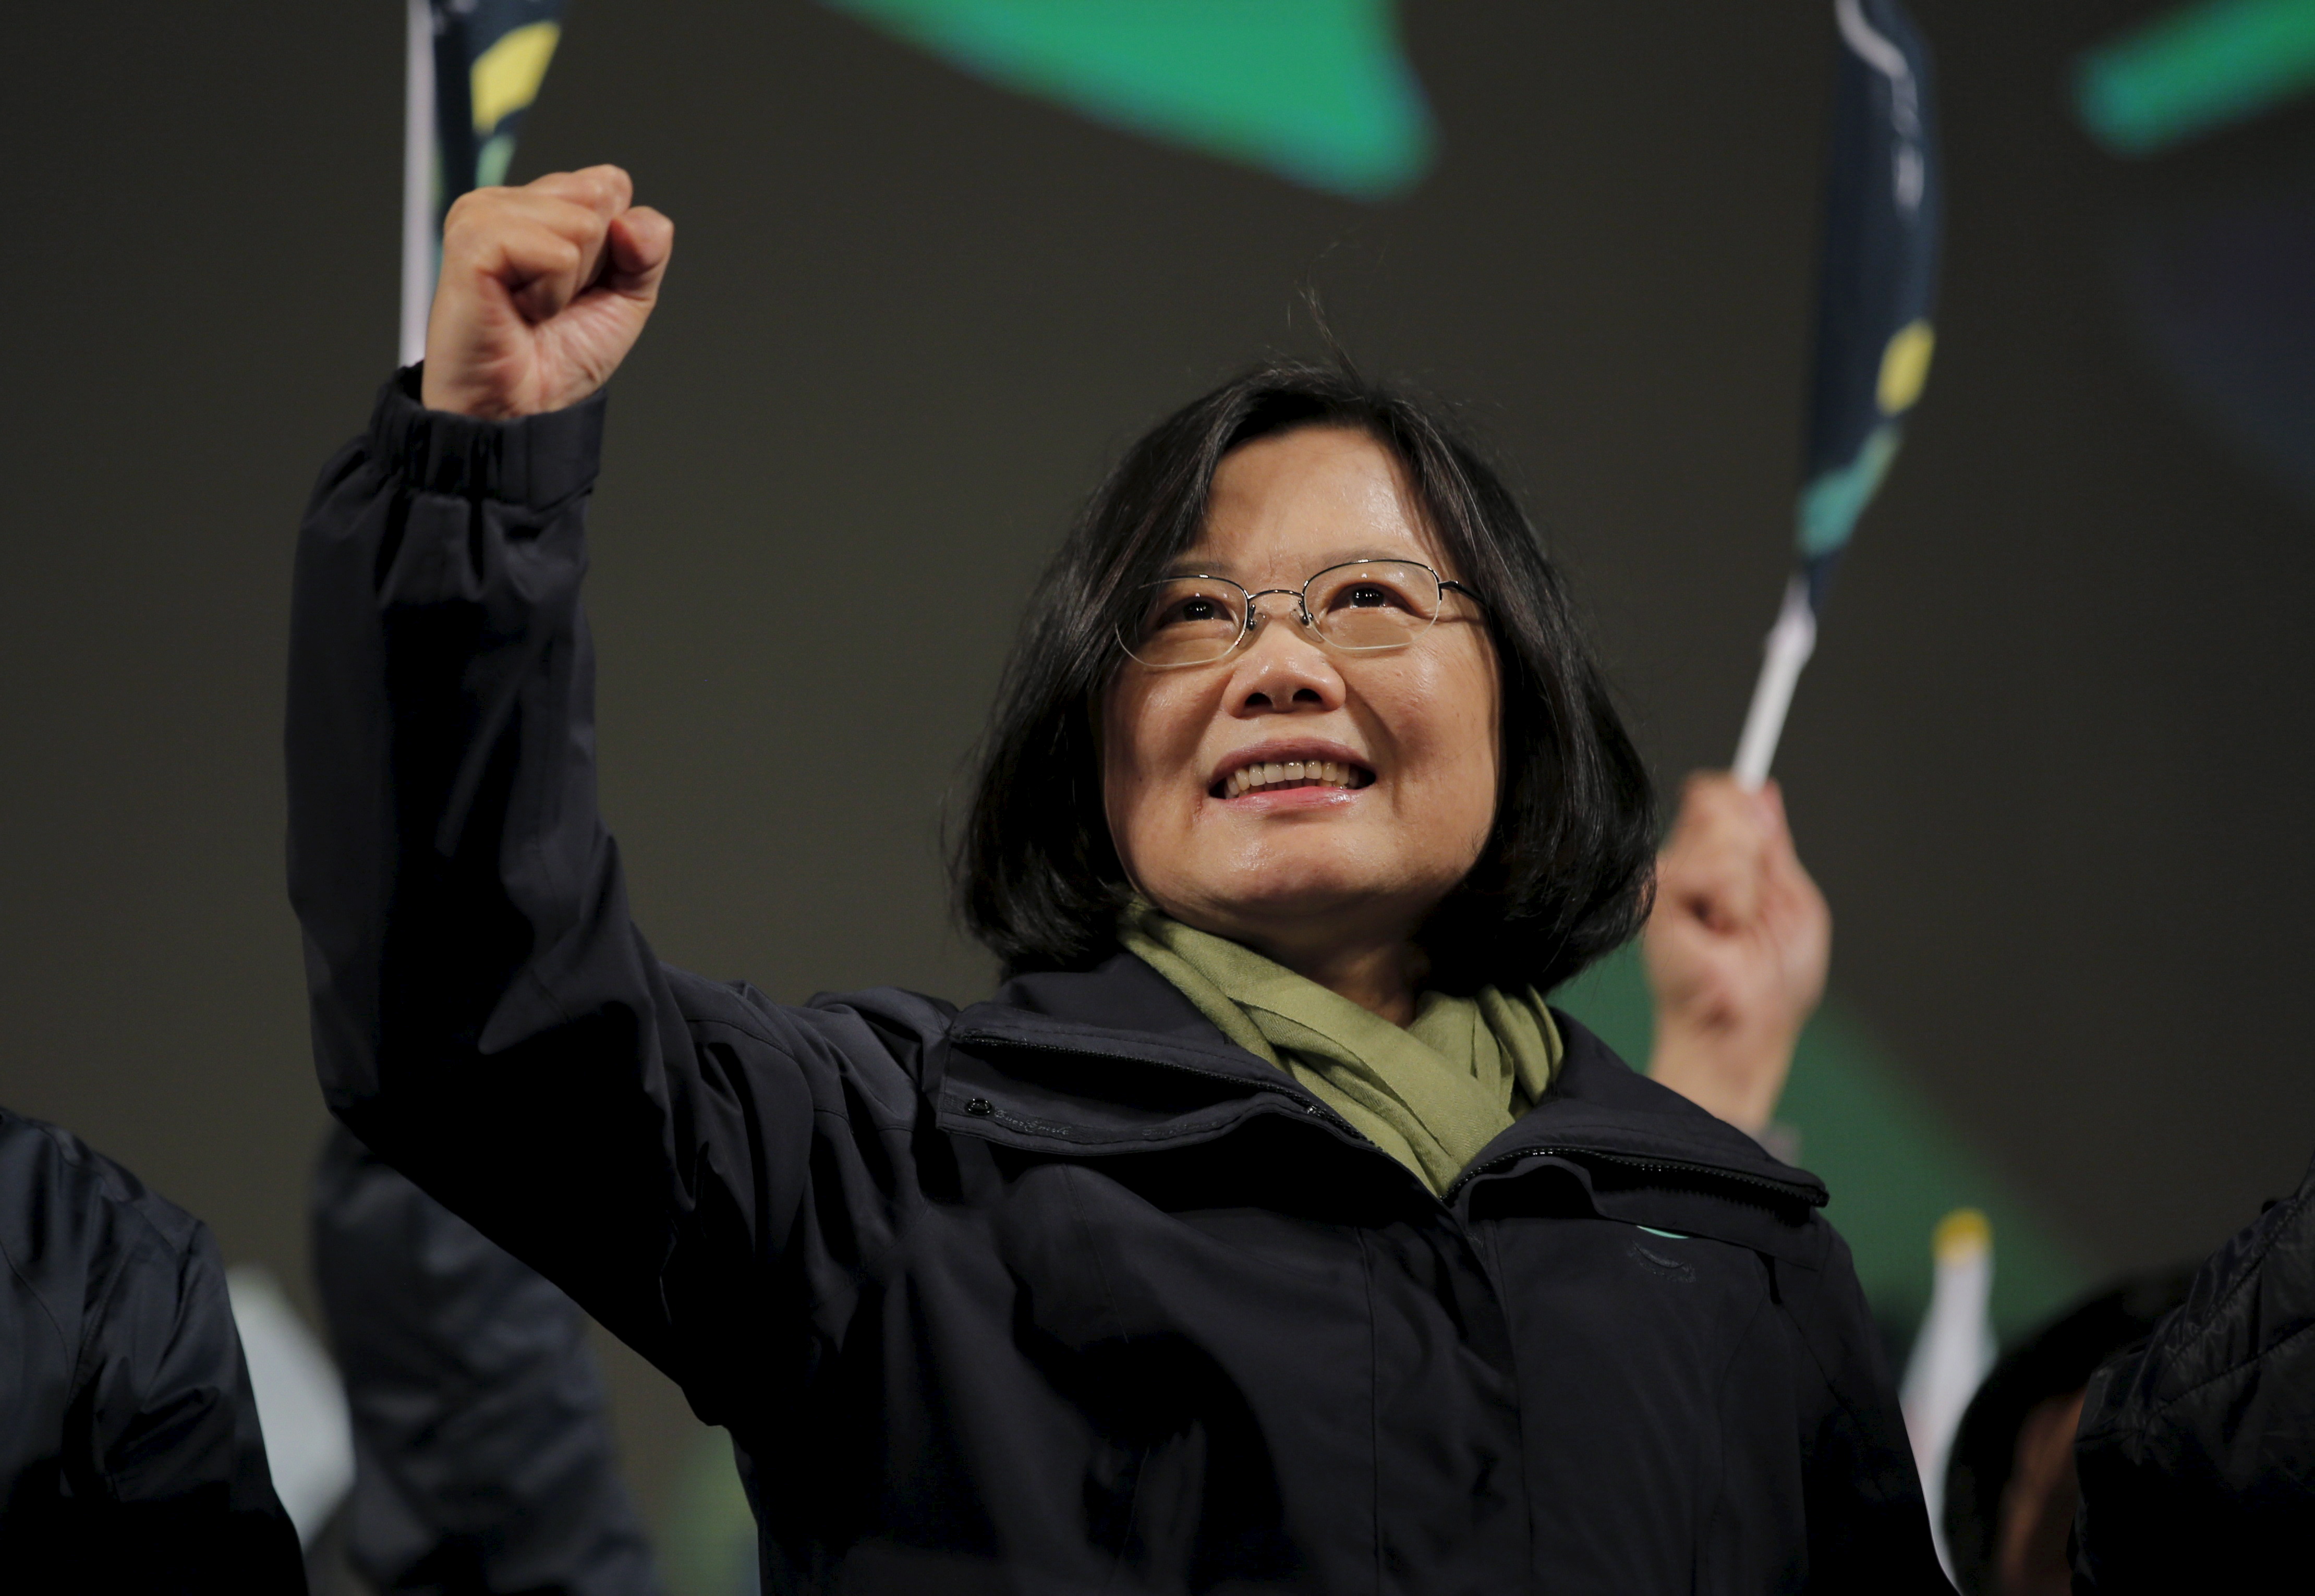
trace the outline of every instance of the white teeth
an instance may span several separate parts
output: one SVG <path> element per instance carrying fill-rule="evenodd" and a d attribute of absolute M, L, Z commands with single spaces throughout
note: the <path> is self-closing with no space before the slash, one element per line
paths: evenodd
<path fill-rule="evenodd" d="M 1221 784 L 1224 799 L 1235 798 L 1251 791 L 1268 786 L 1303 782 L 1319 783 L 1354 791 L 1358 784 L 1353 766 L 1328 761 L 1304 760 L 1251 764 L 1234 772 Z"/>

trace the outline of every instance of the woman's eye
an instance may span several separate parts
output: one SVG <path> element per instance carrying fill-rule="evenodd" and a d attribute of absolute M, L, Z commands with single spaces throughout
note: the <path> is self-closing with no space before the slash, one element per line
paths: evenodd
<path fill-rule="evenodd" d="M 1358 608 L 1373 609 L 1388 607 L 1406 608 L 1411 607 L 1405 596 L 1388 585 L 1371 582 L 1351 583 L 1336 592 L 1330 605 L 1332 608 Z"/>
<path fill-rule="evenodd" d="M 1234 624 L 1235 612 L 1220 599 L 1209 595 L 1192 595 L 1175 598 L 1158 607 L 1149 625 L 1152 631 L 1178 626 L 1210 627 Z"/>

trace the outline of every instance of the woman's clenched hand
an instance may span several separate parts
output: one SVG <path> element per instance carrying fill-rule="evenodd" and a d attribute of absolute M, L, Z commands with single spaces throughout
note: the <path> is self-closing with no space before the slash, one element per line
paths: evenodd
<path fill-rule="evenodd" d="M 1729 776 L 1715 773 L 1690 776 L 1673 831 L 1659 857 L 1656 903 L 1644 935 L 1645 963 L 1655 1002 L 1656 1032 L 1650 1075 L 1723 1119 L 1756 1136 L 1767 1128 L 1784 1086 L 1800 1031 L 1823 996 L 1830 954 L 1831 917 L 1824 899 L 1797 858 L 1778 788 L 1745 793 Z"/>
<path fill-rule="evenodd" d="M 428 408 L 488 419 L 510 419 L 563 408 L 588 397 L 606 382 L 631 349 L 653 307 L 672 247 L 673 223 L 655 209 L 632 205 L 632 180 L 617 166 L 603 165 L 541 178 L 521 188 L 486 188 L 466 193 L 450 208 L 444 231 L 441 270 L 429 324 L 421 399 Z"/>

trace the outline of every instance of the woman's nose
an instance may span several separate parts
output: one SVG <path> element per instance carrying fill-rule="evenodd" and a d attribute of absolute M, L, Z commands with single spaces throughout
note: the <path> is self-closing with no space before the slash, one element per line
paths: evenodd
<path fill-rule="evenodd" d="M 1310 630 L 1300 623 L 1299 607 L 1289 598 L 1275 614 L 1264 612 L 1236 668 L 1229 702 L 1243 715 L 1338 708 L 1344 701 L 1344 684 L 1330 658 Z"/>

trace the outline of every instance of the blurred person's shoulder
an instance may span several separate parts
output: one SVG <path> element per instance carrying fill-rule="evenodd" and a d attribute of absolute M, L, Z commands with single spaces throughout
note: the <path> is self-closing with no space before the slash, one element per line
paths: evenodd
<path fill-rule="evenodd" d="M 200 1220 L 146 1187 L 134 1174 L 63 1128 L 0 1107 L 0 1252 L 8 1265 L 9 1287 L 0 1303 L 15 1343 L 30 1351 L 46 1342 L 75 1366 L 93 1322 L 144 1295 L 122 1290 L 128 1276 L 154 1276 L 171 1283 L 165 1295 L 173 1302 L 177 1280 L 206 1248 L 206 1231 Z"/>
<path fill-rule="evenodd" d="M 68 1130 L 0 1107 L 0 1343 L 11 1368 L 0 1401 L 0 1589 L 302 1592 L 306 1586 L 297 1534 L 274 1493 L 221 1256 L 208 1228 Z"/>
<path fill-rule="evenodd" d="M 2074 1446 L 2082 1496 L 2075 1527 L 2076 1588 L 2109 1596 L 2200 1588 L 2251 1591 L 2306 1589 L 2306 1548 L 2315 1545 L 2315 1161 L 2311 1162 L 2295 1193 L 2277 1201 L 2208 1259 L 2195 1274 L 2183 1304 L 2166 1317 L 2144 1343 L 2103 1365 L 2089 1380 Z"/>
<path fill-rule="evenodd" d="M 206 1227 L 67 1130 L 0 1107 L 0 1345 L 11 1349 L 12 1380 L 0 1397 L 0 1496 L 13 1510 L 0 1516 L 0 1541 L 14 1550 L 25 1537 L 60 1534 L 63 1527 L 28 1522 L 28 1504 L 43 1501 L 60 1511 L 65 1499 L 97 1486 L 102 1423 L 122 1399 L 117 1385 L 124 1374 L 134 1387 L 188 1336 L 208 1339 L 205 1297 L 223 1298 L 223 1272 Z"/>

